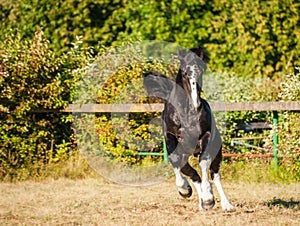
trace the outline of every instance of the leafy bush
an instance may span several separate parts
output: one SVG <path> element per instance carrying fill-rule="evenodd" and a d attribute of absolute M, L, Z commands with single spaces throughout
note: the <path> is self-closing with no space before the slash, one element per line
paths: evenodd
<path fill-rule="evenodd" d="M 150 113 L 110 113 L 98 114 L 96 120 L 97 128 L 99 135 L 102 151 L 114 159 L 131 164 L 143 164 L 144 159 L 146 158 L 138 156 L 138 151 L 162 152 L 162 138 L 160 118 L 160 112 Z M 149 70 L 158 70 L 169 74 L 172 69 L 160 62 L 153 63 L 146 63 L 142 58 L 140 63 L 131 63 L 126 67 L 122 67 L 112 74 L 105 82 L 102 86 L 101 90 L 98 94 L 97 102 L 102 104 L 131 103 L 142 103 L 149 102 L 142 81 L 142 72 Z M 150 101 L 153 103 L 160 101 L 154 99 Z M 159 161 L 155 156 L 151 159 Z M 137 58 L 140 56 L 136 55 L 133 57 Z"/>
<path fill-rule="evenodd" d="M 17 35 L 7 35 L 5 41 L 0 43 L 0 91 L 1 95 L 0 100 L 1 117 L 0 136 L 0 178 L 7 177 L 26 177 L 32 174 L 37 174 L 42 167 L 49 162 L 60 161 L 69 157 L 74 149 L 75 145 L 74 140 L 71 135 L 70 122 L 70 118 L 68 114 L 51 112 L 53 110 L 60 109 L 66 106 L 71 100 L 73 95 L 72 92 L 75 80 L 72 71 L 77 68 L 85 65 L 88 55 L 79 52 L 73 51 L 58 57 L 49 48 L 49 42 L 44 37 L 42 31 L 37 31 L 33 40 L 29 41 L 23 40 Z M 37 109 L 43 109 L 51 111 L 47 113 L 39 113 Z"/>
<path fill-rule="evenodd" d="M 286 161 L 290 168 L 289 170 L 298 174 L 297 179 L 300 180 L 300 136 L 299 132 L 300 124 L 300 112 L 284 112 L 279 115 L 280 117 L 280 121 L 278 130 L 280 142 L 279 140 L 279 155 L 283 158 L 282 161 Z M 280 100 L 287 101 L 300 101 L 300 68 L 297 67 L 298 73 L 292 74 L 285 76 L 284 80 L 281 84 L 281 90 L 278 95 Z"/>
<path fill-rule="evenodd" d="M 210 102 L 254 102 L 275 101 L 278 90 L 278 81 L 267 78 L 253 78 L 236 76 L 234 73 L 209 73 L 204 76 L 204 97 Z M 261 138 L 262 133 L 253 132 L 247 133 L 241 130 L 237 131 L 236 128 L 238 124 L 241 124 L 253 122 L 272 122 L 272 112 L 254 111 L 236 111 L 234 112 L 216 112 L 214 113 L 219 124 L 219 128 L 222 132 L 225 152 L 229 152 L 233 151 L 231 144 L 232 139 L 238 137 L 240 138 L 260 136 Z M 254 140 L 249 141 L 256 146 L 262 146 L 261 140 Z M 240 151 L 250 151 L 253 153 L 254 150 L 242 147 Z M 271 148 L 269 138 L 266 143 L 270 149 Z M 269 131 L 265 131 L 263 135 L 268 137 Z M 261 143 L 258 145 L 255 143 Z"/>

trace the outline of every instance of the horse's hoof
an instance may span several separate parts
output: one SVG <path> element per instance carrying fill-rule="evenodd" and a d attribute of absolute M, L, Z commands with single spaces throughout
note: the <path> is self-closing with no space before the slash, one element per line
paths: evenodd
<path fill-rule="evenodd" d="M 236 211 L 235 210 L 235 207 L 228 201 L 223 201 L 225 202 L 221 202 L 221 204 L 223 211 L 232 212 Z"/>
<path fill-rule="evenodd" d="M 213 198 L 212 200 L 208 200 L 204 201 L 202 199 L 201 206 L 202 204 L 202 209 L 208 210 L 213 208 L 215 204 L 215 202 Z"/>
<path fill-rule="evenodd" d="M 190 186 L 188 186 L 188 193 L 183 193 L 179 191 L 179 193 L 183 198 L 187 198 L 191 197 L 192 193 L 192 187 Z"/>

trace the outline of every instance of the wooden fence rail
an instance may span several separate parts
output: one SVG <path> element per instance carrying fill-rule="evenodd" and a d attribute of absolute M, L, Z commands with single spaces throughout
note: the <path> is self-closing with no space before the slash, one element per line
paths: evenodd
<path fill-rule="evenodd" d="M 113 112 L 158 112 L 163 111 L 165 105 L 161 104 L 85 104 L 81 105 L 77 104 L 70 104 L 65 109 L 59 110 L 62 112 L 75 112 L 90 113 Z M 300 111 L 300 102 L 239 102 L 233 103 L 212 102 L 210 105 L 213 111 Z M 48 112 L 52 110 L 37 110 L 37 112 Z"/>

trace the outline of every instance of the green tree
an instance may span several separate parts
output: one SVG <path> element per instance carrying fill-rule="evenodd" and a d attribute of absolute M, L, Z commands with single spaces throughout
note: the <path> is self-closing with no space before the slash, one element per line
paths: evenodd
<path fill-rule="evenodd" d="M 213 67 L 220 69 L 227 68 L 243 75 L 259 76 L 264 75 L 272 77 L 275 75 L 279 76 L 288 71 L 293 71 L 295 67 L 300 64 L 299 52 L 300 36 L 299 16 L 300 4 L 298 1 L 285 0 L 279 1 L 260 1 L 256 0 L 252 1 L 241 1 L 237 0 L 227 1 L 215 1 L 214 5 L 215 15 L 208 32 L 211 34 L 210 41 L 207 46 L 211 53 L 211 57 L 213 62 Z"/>
<path fill-rule="evenodd" d="M 292 72 L 296 66 L 300 64 L 300 52 L 299 44 L 300 40 L 299 17 L 300 5 L 299 1 L 289 0 L 272 0 L 268 1 L 248 0 L 195 1 L 197 0 L 185 1 L 180 0 L 172 1 L 159 1 L 149 0 L 121 1 L 89 0 L 81 2 L 74 0 L 59 1 L 33 0 L 22 0 L 11 2 L 1 0 L 0 5 L 1 14 L 0 19 L 1 23 L 0 27 L 3 33 L 18 31 L 25 38 L 31 38 L 38 27 L 41 27 L 55 52 L 67 52 L 76 36 L 81 36 L 86 45 L 94 46 L 97 51 L 98 45 L 115 46 L 127 41 L 146 40 L 162 40 L 176 43 L 188 48 L 201 45 L 207 48 L 211 54 L 211 61 L 210 66 L 212 70 L 232 71 L 239 75 L 250 76 L 261 76 L 278 77 L 282 73 Z"/>

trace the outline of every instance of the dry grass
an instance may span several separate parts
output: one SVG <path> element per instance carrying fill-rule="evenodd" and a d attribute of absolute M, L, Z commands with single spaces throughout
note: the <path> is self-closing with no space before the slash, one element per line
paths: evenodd
<path fill-rule="evenodd" d="M 300 184 L 265 184 L 261 183 L 251 184 L 232 182 L 224 182 L 224 187 L 236 208 L 235 212 L 230 213 L 222 212 L 217 198 L 217 203 L 212 211 L 199 211 L 195 193 L 190 199 L 183 199 L 177 193 L 173 179 L 156 185 L 145 187 L 129 187 L 108 183 L 101 178 L 95 179 L 72 180 L 66 179 L 51 180 L 36 182 L 0 183 L 0 225 L 243 225 L 300 225 L 300 203 Z"/>

